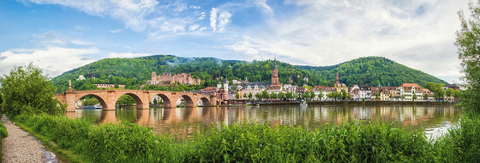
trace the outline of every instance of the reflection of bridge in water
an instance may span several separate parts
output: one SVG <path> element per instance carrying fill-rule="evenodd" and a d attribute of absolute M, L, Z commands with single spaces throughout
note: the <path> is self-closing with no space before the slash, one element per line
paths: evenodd
<path fill-rule="evenodd" d="M 371 106 L 361 107 L 339 106 L 316 106 L 305 108 L 289 106 L 262 106 L 260 107 L 223 107 L 219 108 L 213 107 L 185 108 L 172 108 L 143 110 L 127 109 L 112 111 L 87 111 L 77 110 L 76 114 L 67 113 L 67 116 L 74 118 L 85 118 L 90 117 L 98 123 L 104 124 L 109 122 L 118 123 L 118 121 L 127 121 L 138 124 L 145 127 L 151 127 L 158 133 L 170 133 L 176 135 L 177 138 L 185 138 L 192 135 L 197 131 L 203 131 L 209 127 L 212 123 L 222 123 L 229 125 L 247 120 L 249 123 L 256 121 L 260 124 L 296 126 L 301 125 L 307 125 L 311 128 L 318 128 L 328 123 L 333 124 L 340 124 L 344 122 L 349 122 L 355 119 L 370 121 L 394 122 L 396 125 L 411 126 L 412 129 L 426 128 L 441 125 L 445 120 L 450 121 L 455 121 L 458 119 L 457 115 L 461 113 L 461 109 L 455 109 L 452 107 L 444 107 L 434 106 L 430 107 L 420 106 Z"/>

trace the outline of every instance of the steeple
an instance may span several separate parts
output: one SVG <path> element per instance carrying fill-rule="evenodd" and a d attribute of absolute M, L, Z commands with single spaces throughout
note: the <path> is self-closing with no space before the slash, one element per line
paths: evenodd
<path fill-rule="evenodd" d="M 274 66 L 273 70 L 277 70 L 276 60 L 276 56 L 275 54 L 274 62 Z"/>
<path fill-rule="evenodd" d="M 336 84 L 340 83 L 339 82 L 339 75 L 337 71 L 336 76 Z"/>

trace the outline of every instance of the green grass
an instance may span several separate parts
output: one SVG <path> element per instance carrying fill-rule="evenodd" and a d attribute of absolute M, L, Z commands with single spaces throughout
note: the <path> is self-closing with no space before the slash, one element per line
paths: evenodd
<path fill-rule="evenodd" d="M 427 140 L 424 131 L 417 131 L 409 132 L 404 129 L 395 128 L 390 124 L 374 122 L 363 122 L 355 121 L 337 126 L 327 126 L 321 129 L 311 130 L 306 127 L 272 126 L 244 122 L 230 126 L 214 125 L 205 133 L 198 133 L 191 139 L 183 141 L 177 141 L 169 134 L 156 135 L 151 128 L 147 128 L 134 124 L 124 122 L 119 125 L 110 124 L 102 125 L 94 125 L 88 121 L 80 119 L 74 120 L 62 117 L 44 115 L 34 116 L 21 116 L 14 117 L 15 121 L 29 127 L 33 131 L 57 143 L 59 148 L 68 149 L 88 162 L 476 162 L 480 155 L 479 145 L 480 117 L 462 117 L 459 126 L 450 129 L 446 135 L 435 140 Z"/>
<path fill-rule="evenodd" d="M 4 138 L 8 136 L 8 133 L 5 126 L 4 126 L 3 122 L 0 121 L 0 158 L 0 162 L 3 161 L 3 153 L 1 152 L 3 149 L 2 150 L 3 144 L 2 142 L 3 138 Z"/>

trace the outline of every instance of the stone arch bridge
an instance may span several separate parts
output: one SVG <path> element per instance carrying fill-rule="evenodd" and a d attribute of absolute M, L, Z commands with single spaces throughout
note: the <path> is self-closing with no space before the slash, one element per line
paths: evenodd
<path fill-rule="evenodd" d="M 137 109 L 149 109 L 149 105 L 151 100 L 157 95 L 163 100 L 165 108 L 171 108 L 176 107 L 176 103 L 179 98 L 183 98 L 186 102 L 186 107 L 196 107 L 199 100 L 202 100 L 204 106 L 213 105 L 219 105 L 223 103 L 223 100 L 219 99 L 215 96 L 211 96 L 189 92 L 156 91 L 154 90 L 140 90 L 118 89 L 99 90 L 95 90 L 77 91 L 69 89 L 62 94 L 56 94 L 54 98 L 55 98 L 64 104 L 68 104 L 66 111 L 75 111 L 75 104 L 84 96 L 89 95 L 94 97 L 98 99 L 104 110 L 114 110 L 117 101 L 121 96 L 126 94 L 131 96 L 136 102 Z"/>

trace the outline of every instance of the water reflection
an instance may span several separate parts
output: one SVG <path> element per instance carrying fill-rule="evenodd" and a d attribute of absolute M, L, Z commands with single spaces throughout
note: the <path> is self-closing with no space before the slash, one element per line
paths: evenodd
<path fill-rule="evenodd" d="M 343 106 L 312 106 L 308 107 L 282 106 L 240 107 L 224 107 L 220 108 L 212 107 L 186 108 L 174 108 L 168 109 L 158 108 L 147 110 L 136 110 L 135 108 L 119 109 L 112 111 L 90 110 L 78 110 L 74 113 L 68 113 L 67 116 L 71 118 L 80 118 L 89 119 L 97 123 L 103 124 L 112 122 L 116 124 L 120 121 L 126 121 L 138 124 L 145 127 L 151 127 L 158 133 L 170 133 L 181 139 L 190 137 L 197 131 L 203 131 L 209 127 L 212 123 L 223 123 L 227 125 L 247 120 L 252 121 L 258 121 L 260 124 L 298 126 L 299 125 L 307 125 L 311 128 L 318 128 L 328 124 L 339 124 L 357 119 L 368 121 L 377 121 L 391 123 L 398 127 L 402 126 L 410 130 L 424 128 L 428 135 L 435 135 L 439 131 L 443 131 L 457 121 L 462 114 L 461 109 L 456 109 L 450 106 Z"/>

